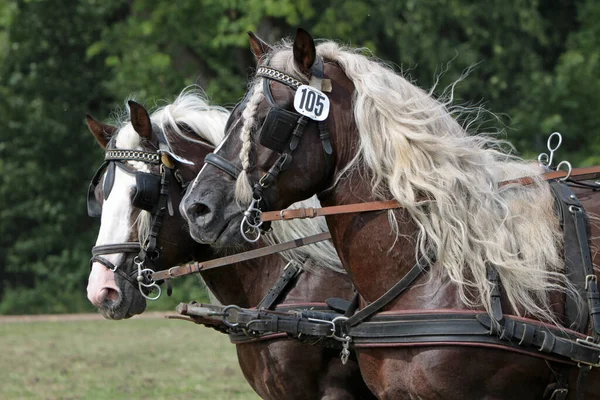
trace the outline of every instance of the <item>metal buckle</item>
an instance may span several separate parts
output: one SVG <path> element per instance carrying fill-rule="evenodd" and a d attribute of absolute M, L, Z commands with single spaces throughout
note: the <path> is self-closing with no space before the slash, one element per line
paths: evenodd
<path fill-rule="evenodd" d="M 314 322 L 322 323 L 331 325 L 330 332 L 330 334 L 326 336 L 329 337 L 336 339 L 335 332 L 336 328 L 334 323 L 335 322 L 326 320 L 314 318 L 308 318 L 309 321 Z"/>
<path fill-rule="evenodd" d="M 584 346 L 594 350 L 600 350 L 600 344 L 594 342 L 594 340 L 591 336 L 587 336 L 586 339 L 579 339 L 581 338 L 576 339 L 576 343 L 577 343 Z M 582 364 L 591 368 L 592 367 L 600 367 L 600 355 L 597 362 L 595 363 L 589 363 L 584 361 L 573 359 L 571 360 L 579 362 L 578 363 L 578 367 L 582 368 Z"/>
<path fill-rule="evenodd" d="M 597 284 L 597 279 L 596 275 L 592 274 L 588 274 L 590 275 L 586 275 L 585 280 L 585 290 L 588 290 L 589 284 L 589 282 L 596 282 Z"/>

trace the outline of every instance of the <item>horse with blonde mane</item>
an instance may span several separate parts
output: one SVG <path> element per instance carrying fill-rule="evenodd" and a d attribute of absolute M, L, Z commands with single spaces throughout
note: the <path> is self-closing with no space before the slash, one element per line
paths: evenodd
<path fill-rule="evenodd" d="M 403 287 L 376 312 L 365 316 L 365 330 L 374 323 L 399 341 L 381 340 L 354 342 L 361 373 L 372 392 L 380 399 L 476 399 L 573 398 L 584 395 L 598 399 L 598 360 L 586 363 L 554 354 L 554 339 L 565 333 L 565 344 L 584 352 L 598 352 L 596 319 L 581 301 L 589 286 L 590 311 L 597 314 L 596 272 L 587 272 L 584 291 L 568 279 L 564 260 L 563 225 L 555 210 L 555 196 L 541 166 L 505 152 L 504 143 L 491 135 L 471 135 L 459 122 L 465 109 L 451 105 L 452 95 L 437 100 L 431 91 L 424 91 L 378 61 L 363 55 L 361 49 L 345 48 L 330 40 L 316 44 L 306 31 L 299 29 L 294 40 L 271 46 L 251 34 L 250 43 L 259 64 L 244 105 L 230 116 L 228 135 L 215 154 L 240 171 L 235 182 L 216 166 L 206 164 L 181 203 L 195 237 L 207 245 L 236 246 L 261 222 L 261 212 L 280 209 L 316 193 L 324 206 L 340 206 L 394 199 L 395 206 L 383 211 L 331 213 L 326 218 L 335 248 L 362 298 L 361 307 L 377 303 L 396 287 Z M 571 211 L 585 209 L 590 217 L 600 213 L 599 182 L 585 181 L 572 186 L 570 200 L 581 203 Z M 485 324 L 484 339 L 462 340 L 457 333 L 432 330 L 446 325 L 463 332 L 453 317 L 473 322 L 473 329 Z M 598 267 L 600 228 L 596 222 L 591 228 L 593 263 Z M 576 314 L 587 315 L 582 326 L 566 317 L 565 304 L 577 305 Z M 587 240 L 581 239 L 581 258 L 590 257 Z M 412 317 L 394 328 L 392 317 Z M 232 204 L 247 206 L 247 212 L 233 211 Z M 315 216 L 315 210 L 304 210 L 301 216 Z M 314 94 L 309 111 L 307 92 Z M 526 347 L 539 340 L 540 348 Z M 519 336 L 508 328 L 518 326 Z M 285 212 L 275 214 L 285 220 Z"/>
<path fill-rule="evenodd" d="M 149 114 L 144 107 L 133 101 L 128 102 L 129 113 L 118 127 L 102 123 L 88 116 L 87 123 L 92 133 L 105 152 L 105 162 L 92 182 L 88 208 L 101 218 L 100 232 L 94 249 L 87 291 L 88 297 L 105 318 L 118 320 L 144 312 L 147 298 L 155 295 L 137 281 L 138 269 L 152 268 L 156 270 L 192 261 L 205 261 L 221 254 L 222 249 L 196 243 L 189 234 L 186 223 L 179 213 L 178 206 L 185 187 L 197 175 L 205 157 L 221 141 L 229 112 L 223 108 L 209 105 L 200 91 L 189 87 L 173 102 Z M 361 378 L 355 360 L 348 368 L 343 366 L 338 357 L 339 350 L 310 346 L 277 333 L 249 340 L 236 338 L 238 360 L 243 374 L 257 394 L 266 399 L 368 399 L 372 397 Z M 283 254 L 270 256 L 204 272 L 202 278 L 216 299 L 222 303 L 251 307 L 257 306 L 278 280 L 289 262 L 298 266 L 297 273 L 272 302 L 273 308 L 302 309 L 323 305 L 324 300 L 332 296 L 349 298 L 353 295 L 352 286 L 341 269 L 333 247 L 327 242 Z M 325 225 L 307 221 L 293 225 L 274 224 L 272 241 L 286 240 L 326 230 Z M 313 206 L 319 203 L 313 199 L 303 204 Z M 167 186 L 160 184 L 161 178 L 170 182 Z M 162 193 L 166 200 L 159 206 Z M 162 217 L 158 218 L 162 206 Z"/>

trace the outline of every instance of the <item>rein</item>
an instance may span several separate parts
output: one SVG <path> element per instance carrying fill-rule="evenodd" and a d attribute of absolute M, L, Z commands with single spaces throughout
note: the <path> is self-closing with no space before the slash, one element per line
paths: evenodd
<path fill-rule="evenodd" d="M 307 237 L 298 239 L 270 246 L 260 248 L 195 264 L 183 266 L 173 267 L 167 270 L 153 272 L 148 276 L 149 280 L 143 283 L 150 284 L 155 281 L 169 279 L 192 274 L 243 261 L 251 260 L 257 258 L 304 246 L 322 241 L 332 238 L 329 232 L 325 232 Z"/>
<path fill-rule="evenodd" d="M 276 211 L 262 212 L 260 218 L 262 222 L 297 219 L 312 218 L 323 216 L 373 211 L 378 211 L 403 207 L 395 200 L 384 200 L 382 201 L 377 201 L 334 206 L 318 208 L 310 208 L 287 209 Z M 575 181 L 595 179 L 600 178 L 600 166 L 573 169 L 570 173 L 562 170 L 548 172 L 543 175 L 544 180 L 549 180 L 558 179 L 562 181 L 574 180 Z M 533 183 L 532 177 L 525 177 L 517 179 L 499 182 L 498 187 L 503 187 L 512 184 L 528 185 Z M 600 184 L 596 187 L 600 188 Z"/>

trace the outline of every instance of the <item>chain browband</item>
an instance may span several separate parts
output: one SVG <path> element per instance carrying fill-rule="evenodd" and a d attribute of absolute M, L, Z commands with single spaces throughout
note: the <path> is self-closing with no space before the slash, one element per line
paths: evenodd
<path fill-rule="evenodd" d="M 107 150 L 105 153 L 105 161 L 139 161 L 152 164 L 157 164 L 157 165 L 161 163 L 161 157 L 160 153 L 156 152 L 156 153 L 134 150 Z"/>
<path fill-rule="evenodd" d="M 263 66 L 258 68 L 256 74 L 257 77 L 262 77 L 280 82 L 296 90 L 302 85 L 306 84 L 295 78 L 281 71 L 268 67 Z"/>

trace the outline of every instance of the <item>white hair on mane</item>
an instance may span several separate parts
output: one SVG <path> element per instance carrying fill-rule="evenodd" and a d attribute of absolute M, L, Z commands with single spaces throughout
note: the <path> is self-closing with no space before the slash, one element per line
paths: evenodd
<path fill-rule="evenodd" d="M 264 98 L 262 85 L 255 85 L 253 93 L 248 102 L 242 114 L 243 124 L 240 133 L 240 140 L 242 143 L 242 147 L 240 151 L 240 157 L 242 169 L 236 180 L 235 193 L 236 200 L 241 204 L 249 204 L 252 199 L 252 188 L 248 179 L 247 170 L 250 165 L 249 157 L 252 143 L 251 138 L 252 130 L 256 124 L 255 115 L 257 107 Z"/>
<path fill-rule="evenodd" d="M 427 254 L 433 250 L 436 262 L 443 266 L 456 286 L 461 299 L 468 307 L 483 307 L 490 313 L 492 284 L 487 278 L 487 267 L 490 263 L 498 270 L 503 290 L 516 313 L 522 312 L 556 323 L 551 310 L 549 294 L 552 290 L 566 291 L 579 298 L 563 274 L 564 263 L 561 257 L 562 239 L 559 223 L 553 212 L 553 197 L 538 165 L 524 161 L 502 149 L 505 142 L 488 135 L 469 135 L 457 120 L 466 118 L 465 127 L 471 126 L 468 116 L 481 110 L 472 108 L 452 106 L 454 85 L 438 100 L 433 95 L 433 89 L 427 92 L 417 87 L 382 63 L 364 56 L 361 49 L 345 48 L 331 41 L 325 41 L 317 45 L 317 54 L 326 61 L 338 64 L 354 85 L 353 111 L 361 145 L 354 159 L 337 178 L 362 168 L 370 178 L 374 197 L 381 199 L 394 198 L 409 212 L 418 228 L 416 253 Z M 270 53 L 270 66 L 295 76 L 307 78 L 295 67 L 290 42 L 283 42 Z M 516 184 L 497 187 L 500 181 L 531 175 L 533 183 L 526 186 Z M 262 79 L 256 79 L 254 88 L 262 87 Z M 397 224 L 392 215 L 392 223 Z"/>

